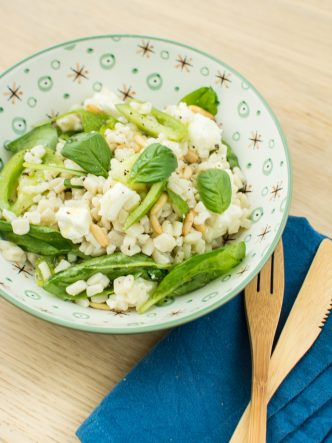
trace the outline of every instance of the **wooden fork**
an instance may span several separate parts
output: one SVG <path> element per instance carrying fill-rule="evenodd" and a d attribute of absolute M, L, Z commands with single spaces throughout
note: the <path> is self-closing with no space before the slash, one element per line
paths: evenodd
<path fill-rule="evenodd" d="M 248 325 L 250 336 L 252 356 L 252 387 L 248 437 L 248 443 L 262 443 L 266 441 L 267 403 L 268 403 L 267 392 L 267 386 L 269 365 L 274 337 L 280 314 L 283 299 L 284 289 L 284 267 L 282 242 L 281 239 L 271 257 L 257 276 L 245 289 L 245 303 Z"/>

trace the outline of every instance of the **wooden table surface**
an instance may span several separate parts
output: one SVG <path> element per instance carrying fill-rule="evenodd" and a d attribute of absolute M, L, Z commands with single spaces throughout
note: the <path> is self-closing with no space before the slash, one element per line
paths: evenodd
<path fill-rule="evenodd" d="M 207 51 L 231 65 L 246 76 L 263 94 L 273 107 L 285 131 L 292 155 L 294 175 L 292 214 L 307 216 L 316 228 L 327 234 L 332 235 L 332 41 L 332 4 L 330 0 L 281 0 L 277 1 L 249 0 L 190 0 L 158 2 L 154 0 L 70 0 L 45 1 L 41 0 L 0 0 L 0 70 L 4 70 L 18 60 L 36 51 L 59 42 L 83 36 L 110 33 L 141 33 L 175 39 Z M 0 330 L 0 442 L 21 443 L 76 442 L 75 431 L 77 427 L 105 395 L 146 352 L 161 337 L 162 333 L 131 336 L 113 336 L 97 335 L 69 330 L 36 319 L 0 299 L 1 318 Z"/>

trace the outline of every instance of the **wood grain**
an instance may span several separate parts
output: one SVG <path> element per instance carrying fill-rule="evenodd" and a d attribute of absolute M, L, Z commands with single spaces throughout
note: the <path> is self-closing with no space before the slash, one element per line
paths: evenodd
<path fill-rule="evenodd" d="M 142 33 L 177 39 L 187 44 L 191 44 L 220 58 L 241 72 L 260 90 L 273 107 L 285 131 L 292 155 L 294 172 L 294 188 L 292 213 L 308 217 L 314 226 L 327 234 L 332 235 L 332 148 L 332 96 L 331 83 L 332 61 L 332 3 L 328 0 L 280 0 L 276 2 L 257 0 L 190 0 L 159 2 L 152 0 L 79 0 L 48 2 L 41 0 L 0 0 L 0 70 L 5 69 L 18 60 L 49 45 L 82 36 L 107 33 Z M 13 443 L 58 442 L 64 443 L 77 441 L 74 435 L 75 429 L 112 387 L 149 349 L 163 333 L 126 337 L 94 335 L 65 329 L 45 323 L 21 312 L 1 299 L 0 346 L 0 441 Z"/>

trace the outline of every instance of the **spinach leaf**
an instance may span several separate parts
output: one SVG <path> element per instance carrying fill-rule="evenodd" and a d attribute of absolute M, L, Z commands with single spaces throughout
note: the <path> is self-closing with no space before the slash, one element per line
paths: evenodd
<path fill-rule="evenodd" d="M 141 114 L 135 110 L 127 103 L 126 103 L 116 105 L 117 110 L 123 115 L 125 116 L 128 121 L 133 123 L 143 132 L 154 137 L 158 137 L 162 132 L 169 139 L 175 141 L 180 141 L 186 138 L 187 134 L 187 128 L 180 120 L 154 108 L 153 107 L 150 114 Z"/>
<path fill-rule="evenodd" d="M 169 265 L 156 264 L 152 259 L 141 254 L 129 257 L 121 253 L 114 253 L 113 255 L 98 257 L 82 262 L 56 274 L 46 282 L 44 289 L 63 299 L 72 299 L 65 291 L 66 287 L 77 280 L 86 280 L 95 274 L 100 272 L 108 276 L 112 280 L 123 275 L 134 274 L 145 270 L 164 269 L 168 269 Z"/>
<path fill-rule="evenodd" d="M 161 183 L 156 183 L 152 185 L 148 193 L 140 205 L 131 212 L 126 220 L 124 227 L 124 231 L 131 227 L 134 223 L 138 222 L 144 215 L 148 213 L 148 212 L 157 201 L 162 193 L 165 187 L 166 182 L 159 182 Z"/>
<path fill-rule="evenodd" d="M 169 296 L 179 296 L 204 286 L 211 281 L 228 272 L 242 261 L 245 256 L 245 243 L 241 242 L 228 245 L 210 252 L 196 255 L 185 261 L 175 266 L 166 276 L 161 282 L 149 300 L 139 308 L 139 312 L 143 313 L 152 306 Z"/>
<path fill-rule="evenodd" d="M 209 169 L 198 174 L 197 181 L 197 187 L 200 197 L 206 208 L 213 212 L 221 214 L 228 208 L 231 202 L 232 190 L 230 178 L 226 171 L 219 169 Z"/>
<path fill-rule="evenodd" d="M 62 150 L 62 155 L 74 161 L 87 172 L 99 176 L 107 177 L 111 158 L 111 152 L 105 140 L 102 135 L 96 132 L 92 132 L 90 133 L 81 133 L 73 136 L 66 142 Z"/>
<path fill-rule="evenodd" d="M 155 183 L 163 181 L 167 179 L 177 167 L 177 159 L 171 149 L 159 143 L 153 143 L 146 148 L 140 155 L 134 164 L 130 172 L 130 178 L 132 182 L 145 183 Z"/>
<path fill-rule="evenodd" d="M 179 216 L 183 218 L 186 216 L 189 211 L 189 207 L 186 201 L 182 199 L 182 197 L 169 189 L 167 189 L 167 192 L 172 205 Z"/>
<path fill-rule="evenodd" d="M 44 124 L 46 125 L 36 127 L 27 133 L 20 137 L 6 144 L 5 148 L 10 151 L 15 153 L 19 151 L 32 148 L 37 145 L 42 145 L 54 149 L 56 146 L 58 140 L 58 136 L 57 131 L 53 126 L 49 124 Z"/>
<path fill-rule="evenodd" d="M 229 144 L 224 141 L 221 142 L 227 147 L 227 160 L 229 164 L 231 169 L 232 169 L 235 167 L 239 167 L 238 157 L 236 155 L 232 149 Z"/>
<path fill-rule="evenodd" d="M 45 226 L 31 225 L 29 233 L 24 235 L 17 235 L 13 233 L 11 223 L 1 220 L 0 221 L 0 232 L 4 238 L 18 245 L 27 251 L 46 256 L 53 256 L 65 254 L 71 252 L 75 253 L 77 255 L 81 255 L 78 249 L 70 240 L 63 238 L 59 231 Z"/>
<path fill-rule="evenodd" d="M 218 97 L 216 93 L 212 87 L 202 87 L 185 96 L 179 101 L 184 102 L 188 105 L 193 105 L 198 106 L 213 115 L 216 115 L 218 111 L 218 106 L 219 102 Z"/>
<path fill-rule="evenodd" d="M 10 160 L 6 163 L 4 167 L 0 173 L 0 209 L 9 209 L 9 208 L 16 193 L 19 178 L 23 170 L 23 167 L 25 151 L 22 150 L 13 155 Z"/>

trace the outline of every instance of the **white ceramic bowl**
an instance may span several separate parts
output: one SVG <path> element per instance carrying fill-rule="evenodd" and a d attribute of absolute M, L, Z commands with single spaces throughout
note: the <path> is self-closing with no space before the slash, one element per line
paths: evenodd
<path fill-rule="evenodd" d="M 132 312 L 122 314 L 85 308 L 63 301 L 44 291 L 35 284 L 29 266 L 21 267 L 6 261 L 0 256 L 0 291 L 2 296 L 20 308 L 42 319 L 72 328 L 103 333 L 136 333 L 172 327 L 195 319 L 219 307 L 240 292 L 258 272 L 271 254 L 280 237 L 286 222 L 291 196 L 291 167 L 286 141 L 277 119 L 264 99 L 251 84 L 233 69 L 221 61 L 201 51 L 177 42 L 147 36 L 131 35 L 107 35 L 79 39 L 48 48 L 21 61 L 3 73 L 0 78 L 0 108 L 1 146 L 6 142 L 24 133 L 35 123 L 46 117 L 66 111 L 72 105 L 100 90 L 104 86 L 125 96 L 132 95 L 151 101 L 158 107 L 177 102 L 184 95 L 200 86 L 211 85 L 217 91 L 220 101 L 218 120 L 223 122 L 225 139 L 230 142 L 239 158 L 242 169 L 248 180 L 247 191 L 252 207 L 252 227 L 240 237 L 246 242 L 247 256 L 244 262 L 229 274 L 196 291 L 175 299 L 168 299 L 166 303 L 149 311 L 142 315 Z M 0 147 L 1 166 L 8 158 L 8 152 Z"/>

